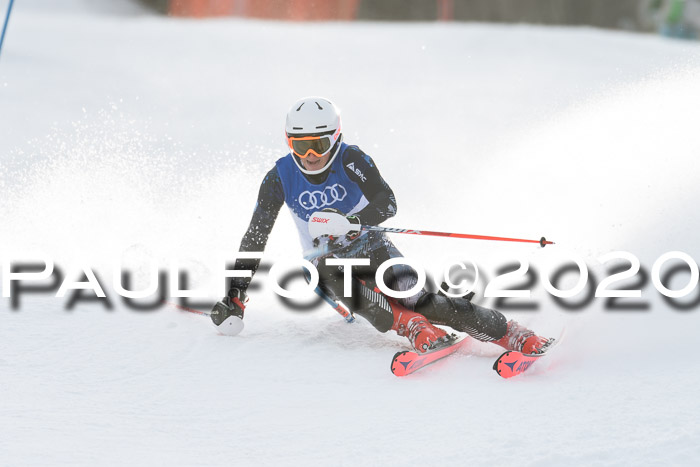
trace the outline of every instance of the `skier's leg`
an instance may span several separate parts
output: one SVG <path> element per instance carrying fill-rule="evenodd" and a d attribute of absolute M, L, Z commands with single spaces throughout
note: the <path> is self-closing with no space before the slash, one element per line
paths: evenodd
<path fill-rule="evenodd" d="M 397 291 L 404 291 L 412 289 L 418 282 L 418 275 L 412 267 L 404 264 L 397 264 L 386 270 L 383 279 L 385 284 L 389 289 Z M 389 239 L 385 239 L 381 247 L 372 251 L 370 259 L 375 268 L 384 262 L 390 259 L 404 257 L 401 253 L 393 244 Z M 418 300 L 429 292 L 424 288 L 422 288 L 410 297 L 394 299 L 397 303 L 410 310 L 414 309 Z"/>
<path fill-rule="evenodd" d="M 528 353 L 539 353 L 549 340 L 538 336 L 532 331 L 512 320 L 508 321 L 500 312 L 474 304 L 464 298 L 452 298 L 428 292 L 424 288 L 417 291 L 413 296 L 389 301 L 377 289 L 374 276 L 378 265 L 389 259 L 403 256 L 386 236 L 368 236 L 358 241 L 355 251 L 362 256 L 370 255 L 370 266 L 353 268 L 353 298 L 344 298 L 343 267 L 325 265 L 325 261 L 315 261 L 319 274 L 319 287 L 328 295 L 334 298 L 343 297 L 342 301 L 355 313 L 365 318 L 380 332 L 395 330 L 400 335 L 408 337 L 414 347 L 421 352 L 428 350 L 447 338 L 447 333 L 431 324 L 445 325 L 485 342 L 492 342 L 510 350 L 516 350 Z M 386 285 L 393 290 L 408 290 L 414 287 L 418 280 L 417 274 L 410 266 L 398 264 L 387 270 L 383 279 Z"/>
<path fill-rule="evenodd" d="M 421 297 L 416 305 L 416 311 L 424 315 L 433 323 L 447 325 L 458 331 L 465 332 L 478 340 L 485 342 L 493 342 L 509 350 L 515 350 L 527 353 L 538 353 L 547 344 L 548 339 L 538 336 L 532 331 L 513 320 L 508 321 L 503 314 L 495 310 L 479 306 L 463 298 L 452 298 L 430 293 Z"/>
<path fill-rule="evenodd" d="M 380 239 L 381 243 L 373 245 L 365 250 L 370 255 L 370 265 L 363 267 L 353 267 L 352 290 L 352 297 L 344 297 L 344 271 L 342 266 L 327 266 L 324 261 L 315 261 L 319 276 L 319 286 L 324 293 L 336 299 L 342 297 L 342 301 L 356 314 L 366 319 L 379 331 L 383 333 L 391 329 L 396 331 L 399 335 L 407 337 L 415 349 L 421 352 L 429 350 L 439 343 L 449 340 L 445 331 L 432 325 L 426 318 L 412 310 L 418 298 L 428 292 L 421 290 L 413 297 L 399 300 L 389 299 L 379 292 L 375 280 L 376 267 L 384 261 L 392 257 L 386 245 L 394 246 L 386 239 Z M 417 274 L 409 267 L 394 266 L 386 273 L 385 282 L 392 290 L 408 290 L 417 283 Z"/>
<path fill-rule="evenodd" d="M 412 329 L 424 328 L 435 331 L 436 336 L 444 335 L 444 331 L 428 324 L 445 325 L 459 331 L 465 332 L 476 339 L 484 341 L 498 341 L 506 336 L 508 327 L 506 318 L 500 312 L 475 305 L 464 299 L 454 299 L 428 292 L 423 288 L 411 297 L 399 299 L 395 299 L 401 306 L 395 307 L 393 328 L 399 335 L 406 336 L 414 343 Z M 386 285 L 393 290 L 409 290 L 418 283 L 418 275 L 411 266 L 398 264 L 387 270 L 383 279 Z M 388 239 L 381 247 L 373 250 L 371 259 L 373 264 L 380 264 L 388 259 L 402 257 L 402 253 Z"/>
<path fill-rule="evenodd" d="M 495 341 L 501 338 L 506 334 L 507 326 L 507 321 L 504 315 L 497 311 L 476 305 L 462 298 L 452 298 L 432 293 L 428 293 L 421 298 L 416 305 L 416 311 L 427 317 L 431 322 L 451 327 L 456 330 L 464 332 L 481 341 Z"/>
<path fill-rule="evenodd" d="M 422 287 L 414 295 L 404 298 L 391 299 L 393 312 L 393 323 L 391 329 L 396 331 L 398 335 L 407 337 L 415 349 L 420 352 L 425 352 L 451 340 L 446 331 L 435 326 L 424 316 L 414 310 L 417 302 L 429 292 Z M 387 269 L 383 278 L 385 285 L 392 290 L 403 291 L 413 289 L 418 282 L 418 275 L 414 269 L 407 265 L 399 264 Z M 387 238 L 382 247 L 372 251 L 371 259 L 372 263 L 378 265 L 389 259 L 403 256 Z M 369 279 L 374 288 L 375 277 Z"/>
<path fill-rule="evenodd" d="M 319 275 L 319 286 L 326 294 L 335 299 L 339 299 L 345 303 L 353 313 L 363 317 L 380 332 L 384 333 L 392 328 L 394 318 L 391 306 L 384 296 L 373 291 L 373 285 L 367 286 L 360 279 L 371 275 L 363 268 L 353 268 L 352 291 L 352 297 L 344 297 L 344 277 L 343 268 L 338 266 L 328 266 L 323 262 L 319 262 L 317 268 Z"/>

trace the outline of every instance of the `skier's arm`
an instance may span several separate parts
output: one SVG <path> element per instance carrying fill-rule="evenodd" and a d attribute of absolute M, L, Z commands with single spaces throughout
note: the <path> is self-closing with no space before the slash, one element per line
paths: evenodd
<path fill-rule="evenodd" d="M 343 163 L 344 169 L 348 177 L 358 185 L 369 203 L 368 205 L 355 214 L 363 225 L 377 225 L 395 215 L 397 208 L 395 197 L 393 192 L 382 176 L 371 158 L 355 146 L 351 146 L 344 152 Z"/>
<path fill-rule="evenodd" d="M 261 184 L 256 205 L 248 228 L 241 242 L 239 252 L 260 252 L 264 250 L 280 209 L 284 202 L 284 194 L 281 182 L 276 167 L 267 173 Z M 251 270 L 254 275 L 260 264 L 260 259 L 237 259 L 234 266 L 234 270 Z M 246 290 L 252 278 L 243 278 L 233 277 L 231 283 L 231 289 Z"/>
<path fill-rule="evenodd" d="M 242 240 L 239 251 L 251 252 L 260 252 L 264 251 L 268 238 L 284 200 L 284 194 L 277 170 L 273 168 L 266 175 L 260 187 L 256 206 L 249 226 Z M 228 335 L 237 335 L 243 328 L 243 318 L 247 297 L 246 290 L 252 278 L 244 278 L 234 277 L 231 281 L 231 285 L 226 297 L 215 304 L 210 314 L 211 319 L 221 333 Z M 259 266 L 261 259 L 237 259 L 234 266 L 234 270 L 251 270 L 253 275 Z"/>

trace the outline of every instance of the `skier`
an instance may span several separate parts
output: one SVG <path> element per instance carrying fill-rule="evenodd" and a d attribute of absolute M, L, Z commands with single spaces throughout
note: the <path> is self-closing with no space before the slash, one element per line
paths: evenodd
<path fill-rule="evenodd" d="M 507 349 L 530 353 L 541 353 L 554 341 L 539 336 L 513 320 L 507 321 L 501 312 L 476 305 L 463 298 L 452 298 L 422 289 L 410 298 L 388 299 L 375 288 L 374 272 L 384 260 L 403 256 L 383 232 L 358 232 L 357 225 L 377 225 L 395 215 L 397 209 L 394 194 L 375 166 L 373 159 L 358 148 L 343 142 L 340 115 L 333 103 L 322 97 L 310 97 L 299 100 L 290 108 L 286 120 L 286 139 L 291 152 L 279 159 L 263 179 L 251 222 L 242 240 L 239 252 L 262 252 L 282 205 L 286 203 L 295 221 L 304 250 L 317 253 L 307 258 L 318 268 L 320 291 L 332 298 L 344 297 L 342 267 L 325 265 L 324 257 L 370 258 L 370 266 L 353 267 L 353 293 L 350 302 L 352 311 L 366 319 L 380 332 L 392 330 L 407 338 L 418 352 L 427 352 L 451 343 L 455 338 L 434 324 L 449 326 L 482 341 L 495 343 Z M 250 278 L 233 278 L 228 295 L 214 306 L 211 315 L 214 324 L 221 327 L 243 318 Z M 395 265 L 388 269 L 384 279 L 387 286 L 393 290 L 408 290 L 417 284 L 417 273 L 407 265 Z M 234 269 L 256 271 L 261 260 L 237 259 Z M 322 217 L 323 222 L 309 222 Z"/>

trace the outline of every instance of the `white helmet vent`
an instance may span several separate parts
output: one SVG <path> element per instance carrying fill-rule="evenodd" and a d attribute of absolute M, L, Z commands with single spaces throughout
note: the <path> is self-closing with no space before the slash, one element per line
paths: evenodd
<path fill-rule="evenodd" d="M 296 102 L 291 108 L 287 115 L 286 128 L 287 134 L 303 134 L 305 135 L 323 132 L 334 132 L 340 128 L 340 117 L 339 112 L 333 103 L 322 97 L 307 97 Z"/>

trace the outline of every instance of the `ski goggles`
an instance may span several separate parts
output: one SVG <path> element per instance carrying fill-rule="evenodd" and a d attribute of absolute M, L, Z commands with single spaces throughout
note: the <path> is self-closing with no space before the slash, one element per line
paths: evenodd
<path fill-rule="evenodd" d="M 322 157 L 328 153 L 337 141 L 340 130 L 339 128 L 335 133 L 323 135 L 298 137 L 286 135 L 289 147 L 291 148 L 295 155 L 303 159 L 312 154 L 317 157 Z"/>

